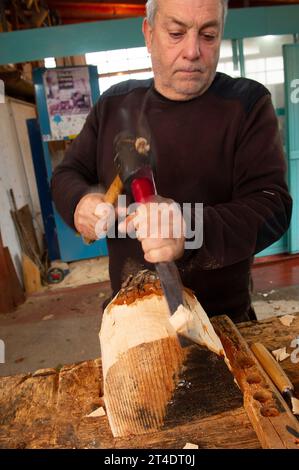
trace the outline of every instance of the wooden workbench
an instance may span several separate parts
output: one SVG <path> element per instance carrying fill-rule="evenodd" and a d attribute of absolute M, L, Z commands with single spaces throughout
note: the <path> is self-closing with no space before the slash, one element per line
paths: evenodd
<path fill-rule="evenodd" d="M 106 416 L 94 418 L 86 416 L 102 405 L 101 372 L 101 359 L 63 367 L 59 372 L 54 369 L 47 369 L 31 374 L 0 378 L 0 448 L 173 448 L 182 449 L 187 442 L 195 443 L 201 448 L 260 448 L 260 444 L 244 409 L 242 394 L 234 383 L 233 377 L 227 374 L 223 360 L 211 353 L 196 346 L 189 346 L 192 350 L 187 366 L 188 373 L 182 380 L 176 402 L 171 404 L 164 428 L 157 433 L 123 439 L 113 439 Z M 285 327 L 277 317 L 265 321 L 238 325 L 239 331 L 248 343 L 259 341 L 271 350 L 286 346 L 289 352 L 294 351 L 290 347 L 291 341 L 299 334 L 299 312 L 290 327 Z M 289 358 L 281 363 L 295 387 L 295 393 L 299 398 L 299 363 L 292 363 Z"/>

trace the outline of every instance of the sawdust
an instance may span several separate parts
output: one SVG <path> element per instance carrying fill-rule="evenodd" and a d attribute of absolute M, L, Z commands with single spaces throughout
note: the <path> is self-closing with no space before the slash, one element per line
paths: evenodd
<path fill-rule="evenodd" d="M 293 315 L 286 315 L 284 316 L 279 319 L 281 323 L 285 326 L 289 327 L 292 323 L 296 317 Z"/>
<path fill-rule="evenodd" d="M 268 300 L 266 301 L 262 300 L 258 300 L 253 302 L 253 307 L 257 316 L 258 321 L 260 321 L 272 317 L 291 315 L 299 311 L 299 300 Z"/>
<path fill-rule="evenodd" d="M 108 281 L 109 279 L 108 263 L 109 259 L 108 257 L 100 257 L 91 259 L 76 261 L 77 262 L 68 263 L 68 267 L 70 271 L 65 277 L 61 283 L 54 284 L 50 284 L 44 289 L 49 290 L 63 288 L 74 287 L 100 282 Z"/>
<path fill-rule="evenodd" d="M 291 398 L 292 406 L 292 410 L 294 415 L 299 415 L 299 400 L 297 398 L 293 397 Z"/>

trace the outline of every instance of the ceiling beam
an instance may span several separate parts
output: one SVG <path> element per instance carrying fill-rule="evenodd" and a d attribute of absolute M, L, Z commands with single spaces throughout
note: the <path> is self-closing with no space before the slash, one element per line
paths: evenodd
<path fill-rule="evenodd" d="M 144 16 L 145 12 L 145 7 L 143 4 L 115 3 L 82 2 L 68 1 L 70 2 L 53 0 L 49 4 L 52 9 L 56 9 L 61 17 L 62 23 L 66 23 L 84 21 L 95 21 L 105 19 L 110 19 L 134 17 Z"/>

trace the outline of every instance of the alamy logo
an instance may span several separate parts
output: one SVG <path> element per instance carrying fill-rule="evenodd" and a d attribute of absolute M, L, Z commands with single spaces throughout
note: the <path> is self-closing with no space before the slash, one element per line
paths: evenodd
<path fill-rule="evenodd" d="M 292 103 L 294 104 L 298 104 L 299 102 L 299 79 L 294 79 L 291 83 L 291 88 L 294 89 L 291 93 L 291 97 L 290 98 Z"/>
<path fill-rule="evenodd" d="M 5 90 L 4 81 L 0 79 L 0 104 L 4 104 L 5 102 Z"/>
<path fill-rule="evenodd" d="M 148 203 L 146 208 L 144 205 L 135 203 L 127 205 L 126 195 L 119 195 L 116 209 L 111 204 L 105 203 L 98 204 L 95 213 L 99 218 L 95 228 L 95 231 L 98 238 L 102 238 L 106 236 L 109 238 L 124 238 L 129 237 L 133 239 L 158 238 L 185 238 L 185 249 L 199 249 L 203 243 L 203 203 L 183 203 L 180 207 L 177 203 L 153 202 Z M 125 230 L 121 229 L 125 221 L 128 221 Z M 116 215 L 117 214 L 118 223 L 116 226 Z"/>
<path fill-rule="evenodd" d="M 3 340 L 0 340 L 0 365 L 1 363 L 4 364 L 5 362 L 5 344 Z"/>
<path fill-rule="evenodd" d="M 293 339 L 291 343 L 291 348 L 295 348 L 293 352 L 291 354 L 290 359 L 293 364 L 298 364 L 299 362 L 299 337 Z"/>

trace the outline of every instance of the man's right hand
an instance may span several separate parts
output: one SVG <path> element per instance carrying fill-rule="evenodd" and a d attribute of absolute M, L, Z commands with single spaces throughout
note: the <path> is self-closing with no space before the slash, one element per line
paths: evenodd
<path fill-rule="evenodd" d="M 105 203 L 104 194 L 98 193 L 89 193 L 82 197 L 76 207 L 74 215 L 74 224 L 77 231 L 85 238 L 91 240 L 97 240 L 97 239 L 105 236 L 109 228 L 109 220 L 111 220 L 111 212 L 113 209 L 113 205 Z M 101 233 L 100 234 L 98 228 L 100 220 Z"/>

